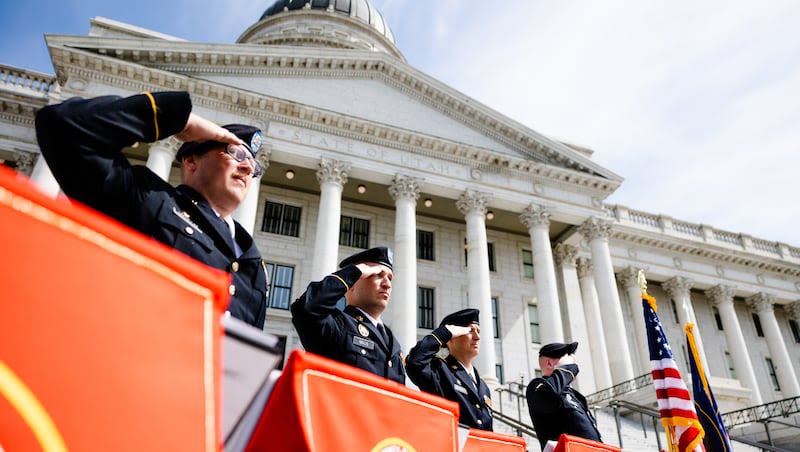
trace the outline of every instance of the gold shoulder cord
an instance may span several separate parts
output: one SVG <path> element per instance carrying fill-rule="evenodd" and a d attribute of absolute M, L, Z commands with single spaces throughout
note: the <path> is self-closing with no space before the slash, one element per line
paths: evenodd
<path fill-rule="evenodd" d="M 153 112 L 154 118 L 154 123 L 155 137 L 154 141 L 158 141 L 160 137 L 159 129 L 157 119 L 157 106 L 155 100 L 153 96 L 150 92 L 144 92 L 143 94 L 149 98 Z"/>

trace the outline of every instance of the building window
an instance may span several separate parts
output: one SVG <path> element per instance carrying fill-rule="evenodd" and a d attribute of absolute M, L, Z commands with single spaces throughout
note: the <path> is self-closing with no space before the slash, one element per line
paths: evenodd
<path fill-rule="evenodd" d="M 496 364 L 495 367 L 496 377 L 499 383 L 500 384 L 504 384 L 503 368 L 502 364 Z"/>
<path fill-rule="evenodd" d="M 727 365 L 729 378 L 734 379 L 738 378 L 737 377 L 737 376 L 734 364 L 732 358 L 731 354 L 727 351 L 724 352 L 725 357 L 725 361 Z"/>
<path fill-rule="evenodd" d="M 771 358 L 765 358 L 766 363 L 769 374 L 772 382 L 773 388 L 776 392 L 781 390 L 779 382 L 777 378 L 776 372 Z"/>
<path fill-rule="evenodd" d="M 539 330 L 538 307 L 534 304 L 529 304 L 528 307 L 529 318 L 530 334 L 532 343 L 536 344 L 540 343 Z"/>
<path fill-rule="evenodd" d="M 265 204 L 264 213 L 261 230 L 265 232 L 295 237 L 299 236 L 300 219 L 302 208 L 268 201 Z"/>
<path fill-rule="evenodd" d="M 674 299 L 670 299 L 670 301 L 674 322 L 677 324 L 681 322 L 679 320 L 677 306 Z"/>
<path fill-rule="evenodd" d="M 418 313 L 418 328 L 433 329 L 434 327 L 434 288 L 418 287 L 417 295 Z"/>
<path fill-rule="evenodd" d="M 291 303 L 291 296 L 293 280 L 294 267 L 270 263 L 266 264 L 269 280 L 269 296 L 268 303 L 270 307 L 280 309 L 288 310 Z"/>
<path fill-rule="evenodd" d="M 286 347 L 287 337 L 282 335 L 277 335 L 278 342 L 276 347 L 279 351 L 281 358 L 277 366 L 277 369 L 283 369 L 285 358 Z"/>
<path fill-rule="evenodd" d="M 752 315 L 753 322 L 758 337 L 764 337 L 764 335 L 759 315 L 754 313 Z"/>
<path fill-rule="evenodd" d="M 432 231 L 417 230 L 417 258 L 420 259 L 433 261 L 435 260 L 434 253 L 434 235 Z"/>
<path fill-rule="evenodd" d="M 345 216 L 341 216 L 340 223 L 340 232 L 339 245 L 365 249 L 369 248 L 369 234 L 370 224 L 369 220 L 361 219 Z"/>
<path fill-rule="evenodd" d="M 798 322 L 792 319 L 789 319 L 789 323 L 790 327 L 794 340 L 796 343 L 800 343 L 800 327 L 798 327 Z"/>
<path fill-rule="evenodd" d="M 489 264 L 489 271 L 495 271 L 495 265 L 494 248 L 493 243 L 487 243 L 488 258 Z M 466 237 L 464 240 L 464 256 L 465 266 L 469 265 L 468 264 L 468 245 Z"/>
<path fill-rule="evenodd" d="M 720 313 L 717 307 L 712 307 L 712 309 L 717 328 L 721 331 L 723 330 L 723 325 L 721 319 Z"/>
<path fill-rule="evenodd" d="M 498 301 L 498 297 L 491 297 L 492 313 L 492 317 L 494 330 L 493 332 L 494 338 L 500 338 L 500 324 L 498 311 L 499 311 Z"/>
<path fill-rule="evenodd" d="M 522 259 L 524 278 L 534 278 L 533 257 L 531 250 L 522 250 Z"/>

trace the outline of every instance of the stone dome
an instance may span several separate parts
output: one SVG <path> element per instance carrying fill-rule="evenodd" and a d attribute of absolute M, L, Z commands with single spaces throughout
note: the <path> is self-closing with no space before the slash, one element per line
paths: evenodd
<path fill-rule="evenodd" d="M 394 36 L 378 10 L 367 0 L 277 0 L 265 10 L 258 22 L 246 30 L 237 41 L 241 43 L 327 47 L 362 49 L 384 52 L 404 60 L 404 58 L 395 45 Z"/>

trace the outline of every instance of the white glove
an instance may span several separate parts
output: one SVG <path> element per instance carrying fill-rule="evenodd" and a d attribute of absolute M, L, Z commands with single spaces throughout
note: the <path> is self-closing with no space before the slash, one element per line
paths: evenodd
<path fill-rule="evenodd" d="M 444 326 L 448 329 L 447 330 L 451 332 L 453 338 L 463 336 L 468 334 L 472 331 L 470 327 L 458 326 L 448 324 Z"/>

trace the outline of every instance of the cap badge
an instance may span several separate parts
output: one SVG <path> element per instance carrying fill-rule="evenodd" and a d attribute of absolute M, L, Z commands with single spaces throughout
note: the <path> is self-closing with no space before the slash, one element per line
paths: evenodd
<path fill-rule="evenodd" d="M 254 155 L 258 153 L 263 142 L 263 136 L 260 131 L 256 131 L 251 138 L 250 145 L 251 150 Z"/>

